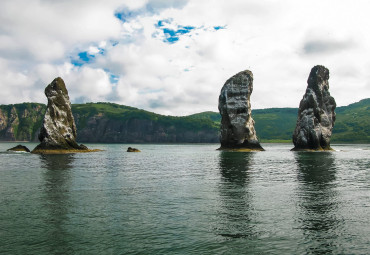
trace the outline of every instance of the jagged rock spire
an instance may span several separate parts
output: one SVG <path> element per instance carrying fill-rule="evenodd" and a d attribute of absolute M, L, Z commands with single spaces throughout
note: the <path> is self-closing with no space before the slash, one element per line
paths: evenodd
<path fill-rule="evenodd" d="M 58 77 L 53 80 L 45 89 L 45 94 L 48 100 L 47 108 L 39 136 L 40 144 L 33 150 L 33 154 L 43 150 L 83 150 L 88 149 L 84 146 L 81 146 L 76 143 L 76 137 L 77 135 L 75 122 L 72 114 L 71 105 L 65 84 L 62 78 Z"/>
<path fill-rule="evenodd" d="M 329 92 L 329 71 L 325 66 L 317 65 L 312 68 L 307 81 L 308 85 L 305 93 L 300 103 L 297 121 L 295 130 L 293 134 L 293 140 L 294 146 L 293 150 L 331 150 L 330 144 L 330 140 L 335 121 L 336 116 L 334 111 L 336 107 L 336 102 Z"/>

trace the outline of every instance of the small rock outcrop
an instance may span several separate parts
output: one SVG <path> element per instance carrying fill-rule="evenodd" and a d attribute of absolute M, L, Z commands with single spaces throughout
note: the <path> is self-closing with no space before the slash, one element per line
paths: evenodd
<path fill-rule="evenodd" d="M 254 126 L 254 120 L 252 119 L 251 110 L 250 97 L 253 90 L 253 75 L 251 71 L 245 70 L 233 76 L 227 80 L 221 90 L 218 107 L 222 119 L 221 120 L 220 139 L 221 145 L 220 150 L 261 151 L 265 150 L 261 146 L 258 140 Z"/>
<path fill-rule="evenodd" d="M 30 151 L 26 146 L 20 145 L 18 145 L 14 147 L 7 150 L 8 151 L 23 152 L 30 152 Z"/>
<path fill-rule="evenodd" d="M 336 117 L 335 113 L 336 103 L 334 99 L 329 92 L 329 70 L 323 66 L 318 65 L 312 68 L 307 81 L 308 85 L 305 93 L 300 103 L 299 108 L 297 121 L 295 130 L 293 134 L 293 142 L 295 147 L 291 150 L 332 150 L 330 146 L 330 140 Z"/>
<path fill-rule="evenodd" d="M 140 150 L 136 148 L 128 147 L 127 152 L 142 152 Z"/>
<path fill-rule="evenodd" d="M 86 146 L 78 145 L 76 142 L 76 137 L 77 135 L 75 122 L 72 114 L 71 105 L 66 87 L 64 81 L 59 77 L 52 81 L 52 83 L 47 86 L 45 90 L 45 94 L 48 100 L 47 108 L 39 135 L 40 144 L 31 153 L 57 153 L 80 152 L 84 152 L 89 151 Z"/>

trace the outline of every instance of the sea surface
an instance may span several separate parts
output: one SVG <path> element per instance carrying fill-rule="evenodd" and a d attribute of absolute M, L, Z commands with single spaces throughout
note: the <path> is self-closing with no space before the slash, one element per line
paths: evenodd
<path fill-rule="evenodd" d="M 370 254 L 370 145 L 333 145 L 334 152 L 291 152 L 292 144 L 263 144 L 266 152 L 217 152 L 218 144 L 148 145 L 116 144 L 87 144 L 91 148 L 99 148 L 105 151 L 82 154 L 56 155 L 35 155 L 27 153 L 10 153 L 5 150 L 17 145 L 13 143 L 0 143 L 0 254 L 217 254 Z M 126 153 L 128 146 L 140 148 L 141 153 Z M 35 143 L 22 143 L 31 149 L 35 148 Z"/>

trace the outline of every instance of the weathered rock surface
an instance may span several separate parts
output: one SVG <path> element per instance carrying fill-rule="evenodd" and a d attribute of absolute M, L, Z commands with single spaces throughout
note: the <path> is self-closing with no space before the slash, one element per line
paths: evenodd
<path fill-rule="evenodd" d="M 8 151 L 24 152 L 30 152 L 30 151 L 26 146 L 20 145 L 18 145 L 14 147 L 7 150 Z"/>
<path fill-rule="evenodd" d="M 331 150 L 330 143 L 330 139 L 332 134 L 332 130 L 335 122 L 336 116 L 334 111 L 336 107 L 336 102 L 329 92 L 329 70 L 323 66 L 318 65 L 312 68 L 307 81 L 308 85 L 305 93 L 300 103 L 299 108 L 297 121 L 295 130 L 293 134 L 293 140 L 294 146 L 293 150 Z"/>
<path fill-rule="evenodd" d="M 220 92 L 218 108 L 222 118 L 221 120 L 220 139 L 221 145 L 220 149 L 247 150 L 253 150 L 262 151 L 263 149 L 258 140 L 254 126 L 254 121 L 252 117 L 250 99 L 251 94 L 253 90 L 253 75 L 251 71 L 245 70 L 235 75 L 226 81 Z"/>
<path fill-rule="evenodd" d="M 127 152 L 142 152 L 140 150 L 136 148 L 128 147 Z"/>
<path fill-rule="evenodd" d="M 52 81 L 52 83 L 47 86 L 45 90 L 45 95 L 47 96 L 48 102 L 47 108 L 39 136 L 40 144 L 31 153 L 53 153 L 58 152 L 63 153 L 69 151 L 73 152 L 86 151 L 86 146 L 81 146 L 76 143 L 76 135 L 77 137 L 76 127 L 72 113 L 71 105 L 66 87 L 64 81 L 59 77 Z"/>

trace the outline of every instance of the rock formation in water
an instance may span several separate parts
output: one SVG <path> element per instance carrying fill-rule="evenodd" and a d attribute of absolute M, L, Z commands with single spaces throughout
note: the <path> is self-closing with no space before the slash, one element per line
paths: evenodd
<path fill-rule="evenodd" d="M 23 152 L 30 152 L 30 151 L 26 146 L 20 145 L 18 145 L 14 147 L 7 150 L 8 151 Z"/>
<path fill-rule="evenodd" d="M 308 85 L 304 96 L 300 103 L 299 108 L 297 121 L 295 130 L 293 134 L 293 140 L 294 146 L 293 150 L 331 150 L 330 144 L 330 140 L 336 116 L 334 111 L 336 107 L 336 102 L 329 92 L 329 70 L 323 66 L 318 65 L 313 67 L 308 78 Z"/>
<path fill-rule="evenodd" d="M 136 148 L 128 147 L 127 152 L 142 152 L 140 150 Z"/>
<path fill-rule="evenodd" d="M 52 83 L 47 86 L 45 90 L 45 94 L 48 100 L 47 108 L 39 136 L 40 144 L 31 153 L 58 153 L 88 151 L 87 147 L 76 143 L 76 137 L 77 135 L 75 122 L 72 114 L 71 105 L 66 87 L 64 81 L 59 77 L 52 81 Z"/>
<path fill-rule="evenodd" d="M 250 98 L 253 88 L 253 75 L 251 71 L 246 70 L 241 72 L 240 72 L 227 80 L 221 90 L 218 107 L 222 119 L 221 120 L 220 139 L 221 145 L 220 149 L 243 150 L 251 150 L 262 151 L 263 149 L 258 140 L 254 126 L 254 121 L 251 115 L 251 109 Z"/>

